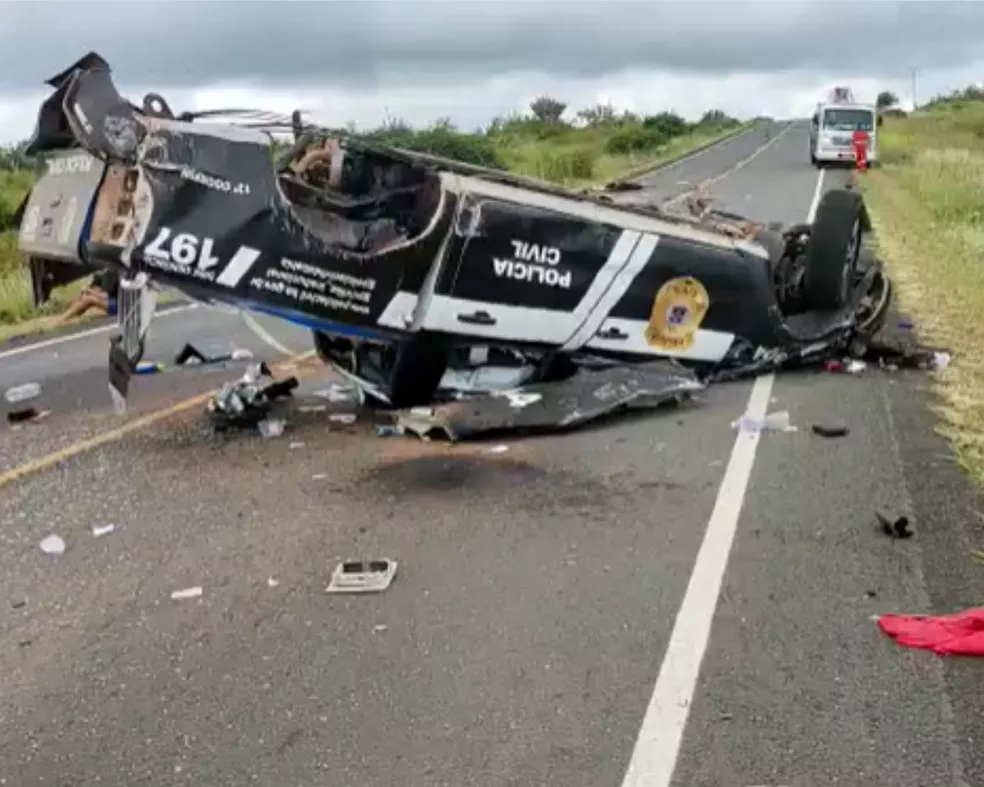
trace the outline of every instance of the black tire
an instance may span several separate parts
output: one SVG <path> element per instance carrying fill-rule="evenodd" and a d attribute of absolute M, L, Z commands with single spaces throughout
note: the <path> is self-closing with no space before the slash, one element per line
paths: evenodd
<path fill-rule="evenodd" d="M 820 200 L 814 221 L 810 241 L 807 247 L 804 274 L 804 296 L 809 308 L 817 310 L 835 310 L 841 308 L 847 303 L 857 266 L 863 232 L 869 227 L 861 196 L 855 192 L 844 189 L 830 190 Z"/>

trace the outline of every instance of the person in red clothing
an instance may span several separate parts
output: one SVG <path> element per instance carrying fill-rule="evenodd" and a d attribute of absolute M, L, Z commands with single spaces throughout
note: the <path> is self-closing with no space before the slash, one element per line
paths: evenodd
<path fill-rule="evenodd" d="M 854 149 L 856 165 L 857 169 L 863 172 L 867 170 L 867 153 L 869 141 L 869 136 L 868 132 L 861 130 L 853 131 L 852 138 L 852 142 Z"/>

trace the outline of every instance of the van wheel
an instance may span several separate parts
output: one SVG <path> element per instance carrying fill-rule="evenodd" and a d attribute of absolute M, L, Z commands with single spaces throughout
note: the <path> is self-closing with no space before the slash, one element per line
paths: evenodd
<path fill-rule="evenodd" d="M 806 253 L 804 272 L 804 296 L 810 308 L 816 310 L 836 310 L 842 308 L 848 301 L 858 264 L 862 235 L 866 226 L 862 198 L 856 192 L 838 189 L 827 192 L 819 203 Z"/>

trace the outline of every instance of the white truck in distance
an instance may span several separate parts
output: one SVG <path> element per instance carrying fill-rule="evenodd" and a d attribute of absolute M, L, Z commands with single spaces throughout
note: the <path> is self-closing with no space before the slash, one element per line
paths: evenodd
<path fill-rule="evenodd" d="M 875 106 L 851 103 L 824 103 L 819 104 L 811 121 L 810 140 L 810 161 L 815 166 L 820 167 L 830 163 L 850 163 L 855 160 L 852 136 L 855 131 L 866 131 L 869 136 L 867 156 L 868 166 L 874 166 L 878 160 L 877 128 L 882 121 Z"/>

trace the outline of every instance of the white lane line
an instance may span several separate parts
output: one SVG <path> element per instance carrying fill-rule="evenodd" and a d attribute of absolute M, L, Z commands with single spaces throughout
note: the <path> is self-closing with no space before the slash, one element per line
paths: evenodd
<path fill-rule="evenodd" d="M 670 787 L 682 744 L 685 729 L 711 632 L 713 621 L 753 466 L 760 434 L 738 432 L 684 597 L 678 612 L 662 664 L 621 787 Z M 755 379 L 744 415 L 758 420 L 766 415 L 775 378 L 773 373 Z M 821 168 L 806 219 L 808 223 L 813 221 L 823 192 L 824 172 Z"/>
<path fill-rule="evenodd" d="M 44 340 L 34 342 L 22 346 L 0 351 L 0 360 L 57 345 L 107 332 L 117 328 L 117 323 L 113 322 L 106 325 Z M 157 313 L 154 320 L 158 320 L 171 315 L 198 308 L 200 304 L 192 303 L 174 307 Z"/>
<path fill-rule="evenodd" d="M 245 323 L 258 338 L 276 351 L 285 356 L 291 357 L 297 354 L 283 345 L 266 330 L 251 314 L 242 309 L 241 314 Z"/>

